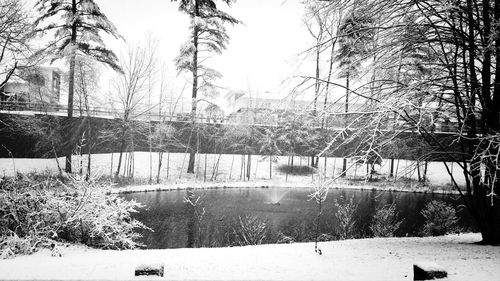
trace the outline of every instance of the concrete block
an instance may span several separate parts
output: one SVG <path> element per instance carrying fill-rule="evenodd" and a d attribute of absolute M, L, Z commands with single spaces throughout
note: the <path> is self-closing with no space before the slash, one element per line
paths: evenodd
<path fill-rule="evenodd" d="M 162 277 L 164 276 L 164 264 L 140 264 L 142 265 L 138 265 L 135 269 L 135 276 L 149 276 L 154 275 Z"/>
<path fill-rule="evenodd" d="M 447 273 L 445 269 L 443 267 L 436 263 L 432 262 L 417 262 L 419 263 L 415 263 L 413 267 L 414 271 L 414 280 L 427 280 L 443 278 L 447 277 Z"/>

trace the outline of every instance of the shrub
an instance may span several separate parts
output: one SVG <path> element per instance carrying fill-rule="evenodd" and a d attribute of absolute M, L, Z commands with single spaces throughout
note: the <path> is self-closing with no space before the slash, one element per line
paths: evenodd
<path fill-rule="evenodd" d="M 290 244 L 295 242 L 295 240 L 291 237 L 286 235 L 281 232 L 279 232 L 278 235 L 278 239 L 276 243 L 279 244 Z"/>
<path fill-rule="evenodd" d="M 435 236 L 444 235 L 455 230 L 456 228 L 456 224 L 458 220 L 455 209 L 450 205 L 443 202 L 434 200 L 428 203 L 427 203 L 425 207 L 421 212 L 425 219 L 424 227 L 422 231 L 423 235 L 428 236 Z"/>
<path fill-rule="evenodd" d="M 36 251 L 36 248 L 43 240 L 32 237 L 19 238 L 15 233 L 10 234 L 12 235 L 6 236 L 2 236 L 0 239 L 0 259 L 5 259 L 17 256 L 18 255 L 26 255 L 31 254 Z"/>
<path fill-rule="evenodd" d="M 239 246 L 254 245 L 259 245 L 263 243 L 267 236 L 269 231 L 268 227 L 266 222 L 260 219 L 256 216 L 245 216 L 244 218 L 238 217 L 238 222 L 237 226 L 233 231 L 235 236 L 234 243 Z"/>
<path fill-rule="evenodd" d="M 358 206 L 359 205 L 353 202 L 353 197 L 351 197 L 346 203 L 345 201 L 340 203 L 335 199 L 335 205 L 337 208 L 337 212 L 335 213 L 335 217 L 338 222 L 335 232 L 338 238 L 342 240 L 346 239 L 350 239 L 355 237 L 355 226 L 356 222 L 354 214 Z"/>
<path fill-rule="evenodd" d="M 136 228 L 147 228 L 141 223 L 130 217 L 136 211 L 140 204 L 120 198 L 116 195 L 109 194 L 109 188 L 94 182 L 86 182 L 82 179 L 76 178 L 69 178 L 66 183 L 50 178 L 35 181 L 26 177 L 19 177 L 15 179 L 8 179 L 0 184 L 0 236 L 3 242 L 0 250 L 6 250 L 10 246 L 4 242 L 15 237 L 21 239 L 38 240 L 42 241 L 53 240 L 82 243 L 92 247 L 107 249 L 127 249 L 134 248 L 141 245 L 135 241 L 140 235 L 135 232 Z"/>
<path fill-rule="evenodd" d="M 394 203 L 392 204 L 385 204 L 376 208 L 375 213 L 369 227 L 375 237 L 393 237 L 395 232 L 400 226 L 403 220 L 398 220 L 398 215 L 396 211 L 396 207 Z"/>
<path fill-rule="evenodd" d="M 284 165 L 280 165 L 279 167 L 278 165 L 278 170 L 280 173 L 284 173 L 292 175 L 297 175 L 301 176 L 310 175 L 316 172 L 315 169 L 309 166 L 298 166 Z"/>

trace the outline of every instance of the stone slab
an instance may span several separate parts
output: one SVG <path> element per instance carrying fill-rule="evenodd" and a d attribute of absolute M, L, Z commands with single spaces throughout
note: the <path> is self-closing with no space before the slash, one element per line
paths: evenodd
<path fill-rule="evenodd" d="M 413 267 L 414 271 L 414 280 L 425 280 L 438 279 L 447 277 L 447 272 L 443 267 L 436 263 L 432 262 L 417 262 L 419 263 L 415 263 Z"/>
<path fill-rule="evenodd" d="M 164 276 L 164 264 L 142 264 L 135 267 L 135 276 L 150 276 L 154 275 L 162 277 Z"/>

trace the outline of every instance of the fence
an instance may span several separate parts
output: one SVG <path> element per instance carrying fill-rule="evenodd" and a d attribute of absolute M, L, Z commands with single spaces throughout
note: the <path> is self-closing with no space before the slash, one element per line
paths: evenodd
<path fill-rule="evenodd" d="M 240 125 L 257 126 L 270 126 L 275 127 L 290 121 L 290 113 L 283 114 L 248 112 L 236 114 L 233 113 L 228 116 L 207 116 L 199 113 L 195 118 L 195 123 L 216 124 Z M 35 114 L 43 114 L 65 116 L 68 109 L 67 106 L 58 104 L 40 103 L 9 101 L 0 101 L 0 111 L 7 113 L 14 114 L 18 112 L 27 112 Z M 348 118 L 352 118 L 363 113 L 350 112 L 350 113 L 337 113 L 326 116 L 315 116 L 308 114 L 292 114 L 295 119 L 299 119 L 310 128 L 317 128 L 340 129 L 344 128 L 346 115 L 348 114 Z M 154 108 L 145 109 L 140 114 L 133 114 L 130 118 L 131 120 L 146 121 L 169 121 L 191 123 L 192 119 L 191 113 L 180 113 L 160 115 Z M 82 116 L 87 116 L 111 119 L 122 118 L 124 114 L 122 110 L 114 108 L 104 107 L 89 107 L 88 110 L 75 105 L 73 111 L 73 116 L 77 117 Z M 434 132 L 449 133 L 457 132 L 457 124 L 453 122 L 439 122 L 435 124 Z M 381 129 L 391 131 L 390 122 L 385 122 L 386 127 Z M 417 131 L 411 126 L 406 126 L 405 131 Z"/>

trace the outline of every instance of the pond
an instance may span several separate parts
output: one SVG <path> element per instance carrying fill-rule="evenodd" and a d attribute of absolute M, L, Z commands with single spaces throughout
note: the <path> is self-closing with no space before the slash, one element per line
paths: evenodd
<path fill-rule="evenodd" d="M 142 237 L 140 241 L 149 249 L 197 247 L 221 247 L 247 244 L 253 241 L 268 243 L 286 242 L 291 240 L 297 242 L 314 241 L 317 222 L 318 204 L 307 196 L 312 192 L 308 189 L 274 188 L 233 188 L 229 189 L 193 190 L 163 191 L 120 195 L 127 199 L 134 199 L 146 207 L 133 216 L 155 231 L 141 231 Z M 463 230 L 472 229 L 472 219 L 457 196 L 381 191 L 367 191 L 343 189 L 335 189 L 329 191 L 326 201 L 322 205 L 322 213 L 319 225 L 319 232 L 325 240 L 339 239 L 339 219 L 335 216 L 339 205 L 344 206 L 351 201 L 356 208 L 353 215 L 355 221 L 354 226 L 349 235 L 354 238 L 371 237 L 370 223 L 377 207 L 386 204 L 394 204 L 401 224 L 394 234 L 396 236 L 420 236 L 424 223 L 424 218 L 420 212 L 429 201 L 436 200 L 444 201 L 454 206 L 460 219 L 458 223 Z"/>

